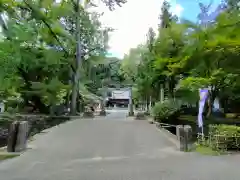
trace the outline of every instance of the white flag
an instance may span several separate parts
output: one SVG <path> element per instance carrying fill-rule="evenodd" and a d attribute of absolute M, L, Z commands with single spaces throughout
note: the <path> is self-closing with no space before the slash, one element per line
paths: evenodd
<path fill-rule="evenodd" d="M 204 88 L 206 89 L 200 89 L 199 92 L 200 99 L 199 102 L 199 106 L 198 121 L 198 125 L 199 127 L 203 127 L 203 120 L 202 116 L 204 109 L 205 103 L 207 99 L 208 95 L 208 89 Z"/>

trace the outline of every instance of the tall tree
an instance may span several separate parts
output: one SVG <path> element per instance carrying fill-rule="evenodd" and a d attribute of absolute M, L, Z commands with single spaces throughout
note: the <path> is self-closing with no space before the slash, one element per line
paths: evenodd
<path fill-rule="evenodd" d="M 4 30 L 4 38 L 1 42 L 1 67 L 2 78 L 8 79 L 3 87 L 1 87 L 3 91 L 7 91 L 13 82 L 14 91 L 18 92 L 23 99 L 34 106 L 40 107 L 40 102 L 42 107 L 55 103 L 46 104 L 47 96 L 53 95 L 58 97 L 59 95 L 57 90 L 61 91 L 63 89 L 70 90 L 62 85 L 62 89 L 55 83 L 50 83 L 55 77 L 55 81 L 67 86 L 68 80 L 67 76 L 70 66 L 74 75 L 79 72 L 83 72 L 84 67 L 79 67 L 76 62 L 75 58 L 80 57 L 82 61 L 93 61 L 99 57 L 104 56 L 107 46 L 109 28 L 104 29 L 99 22 L 99 15 L 95 13 L 90 13 L 85 10 L 82 5 L 72 4 L 68 1 L 62 1 L 58 3 L 46 0 L 40 1 L 18 1 L 10 0 L 0 4 L 1 14 L 7 14 L 8 20 L 1 24 Z M 76 45 L 78 41 L 76 39 L 81 39 L 81 49 Z M 57 87 L 55 91 L 51 87 L 47 87 L 49 83 Z M 48 107 L 40 108 L 42 112 L 47 112 Z M 86 77 L 83 73 L 80 80 Z M 78 84 L 80 79 L 78 78 L 75 84 Z M 75 16 L 77 12 L 80 16 Z M 75 26 L 78 22 L 79 26 Z M 75 50 L 77 46 L 78 51 Z M 25 86 L 21 88 L 18 86 Z M 78 89 L 76 86 L 73 88 Z M 14 66 L 9 65 L 14 64 Z"/>
<path fill-rule="evenodd" d="M 166 0 L 164 0 L 161 7 L 161 13 L 159 17 L 160 22 L 159 27 L 160 28 L 168 28 L 173 21 L 176 22 L 178 18 L 176 15 L 172 15 L 172 13 L 170 11 L 171 6 L 169 2 Z"/>

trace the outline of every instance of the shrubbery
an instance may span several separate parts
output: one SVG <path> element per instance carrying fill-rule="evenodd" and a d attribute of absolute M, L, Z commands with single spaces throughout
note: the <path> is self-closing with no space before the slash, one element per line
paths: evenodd
<path fill-rule="evenodd" d="M 213 150 L 239 150 L 240 148 L 240 128 L 239 126 L 231 125 L 210 125 L 209 128 L 209 144 Z"/>
<path fill-rule="evenodd" d="M 181 105 L 181 103 L 179 101 L 175 100 L 166 100 L 163 102 L 157 102 L 153 108 L 152 109 L 151 115 L 153 116 L 156 121 L 160 122 L 168 122 L 175 119 L 176 118 L 180 115 Z"/>

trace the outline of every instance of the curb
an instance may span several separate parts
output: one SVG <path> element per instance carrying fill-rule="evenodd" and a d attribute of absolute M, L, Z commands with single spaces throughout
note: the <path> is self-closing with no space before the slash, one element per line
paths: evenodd
<path fill-rule="evenodd" d="M 160 123 L 157 122 L 153 120 L 147 120 L 150 122 L 148 123 L 155 124 L 158 131 L 160 132 L 172 143 L 179 149 L 180 147 L 180 143 L 177 139 L 177 136 L 173 134 L 169 131 L 167 129 L 161 128 Z"/>

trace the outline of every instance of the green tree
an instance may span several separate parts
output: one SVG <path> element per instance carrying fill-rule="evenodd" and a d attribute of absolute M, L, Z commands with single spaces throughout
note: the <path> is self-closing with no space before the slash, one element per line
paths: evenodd
<path fill-rule="evenodd" d="M 49 0 L 39 1 L 21 1 L 7 0 L 0 3 L 1 25 L 3 28 L 4 37 L 1 43 L 0 51 L 1 71 L 1 82 L 5 82 L 1 89 L 2 95 L 17 94 L 12 91 L 19 93 L 24 100 L 25 104 L 31 104 L 36 109 L 42 112 L 48 112 L 51 104 L 57 104 L 56 100 L 64 98 L 67 103 L 67 94 L 73 94 L 68 85 L 70 79 L 75 82 L 69 85 L 75 84 L 74 91 L 78 91 L 79 81 L 85 84 L 86 79 L 85 71 L 86 67 L 84 63 L 80 62 L 76 63 L 76 57 L 82 61 L 87 62 L 97 61 L 104 56 L 107 49 L 108 33 L 111 29 L 109 28 L 103 29 L 99 20 L 99 14 L 95 13 L 90 13 L 82 7 L 91 4 L 87 0 L 83 6 L 73 1 L 62 1 L 58 3 Z M 125 1 L 103 1 L 112 9 L 116 4 L 121 5 Z M 84 73 L 78 78 L 75 76 L 81 72 Z M 7 19 L 3 19 L 3 14 L 7 15 Z M 62 95 L 63 89 L 66 94 Z M 77 108 L 74 104 L 72 109 Z M 80 50 L 77 44 L 81 45 Z M 75 114 L 75 109 L 71 111 Z M 76 51 L 76 46 L 79 49 Z M 81 39 L 81 41 L 75 39 Z M 52 102 L 49 102 L 50 98 Z"/>

